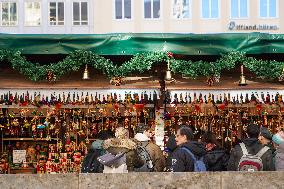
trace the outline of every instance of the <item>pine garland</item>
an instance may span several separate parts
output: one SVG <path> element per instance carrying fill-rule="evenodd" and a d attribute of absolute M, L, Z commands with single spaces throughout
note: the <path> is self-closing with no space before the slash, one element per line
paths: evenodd
<path fill-rule="evenodd" d="M 55 75 L 57 80 L 66 74 L 73 71 L 78 71 L 83 65 L 87 64 L 92 66 L 97 69 L 101 70 L 108 78 L 126 76 L 132 73 L 142 73 L 151 69 L 154 63 L 162 62 L 166 64 L 169 60 L 171 72 L 172 71 L 194 79 L 203 76 L 207 77 L 216 76 L 220 77 L 222 70 L 230 70 L 238 65 L 242 64 L 258 77 L 264 79 L 269 79 L 273 80 L 283 76 L 282 70 L 284 66 L 284 62 L 271 61 L 267 60 L 258 60 L 252 57 L 247 57 L 243 52 L 231 52 L 221 56 L 216 62 L 208 62 L 200 60 L 198 61 L 192 61 L 178 60 L 168 53 L 164 52 L 143 53 L 135 55 L 128 61 L 127 61 L 120 66 L 115 65 L 112 61 L 90 51 L 77 50 L 67 56 L 64 60 L 46 65 L 42 65 L 28 61 L 22 56 L 20 51 L 0 50 L 0 61 L 3 62 L 10 63 L 13 69 L 17 70 L 28 78 L 33 81 L 38 81 L 45 80 L 48 73 Z"/>

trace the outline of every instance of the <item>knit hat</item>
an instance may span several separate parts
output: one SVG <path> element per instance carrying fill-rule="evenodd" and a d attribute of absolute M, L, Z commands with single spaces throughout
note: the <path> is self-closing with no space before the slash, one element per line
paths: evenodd
<path fill-rule="evenodd" d="M 260 136 L 262 136 L 267 139 L 270 140 L 272 140 L 272 135 L 270 131 L 265 127 L 261 127 L 260 132 Z"/>
<path fill-rule="evenodd" d="M 284 142 L 284 132 L 282 131 L 278 132 L 277 134 L 273 135 L 272 139 L 274 143 L 277 143 L 275 144 L 279 145 Z"/>
<path fill-rule="evenodd" d="M 143 132 L 148 130 L 149 128 L 149 126 L 143 123 L 138 123 L 136 130 L 136 133 L 143 133 Z"/>

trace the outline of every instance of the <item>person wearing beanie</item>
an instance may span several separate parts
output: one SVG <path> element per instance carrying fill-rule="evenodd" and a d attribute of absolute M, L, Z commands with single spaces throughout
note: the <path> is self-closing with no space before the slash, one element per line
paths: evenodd
<path fill-rule="evenodd" d="M 272 139 L 274 143 L 277 147 L 276 148 L 275 163 L 275 167 L 276 171 L 284 171 L 284 132 L 282 131 L 279 132 L 272 137 Z"/>
<path fill-rule="evenodd" d="M 135 171 L 140 172 L 161 172 L 164 170 L 165 166 L 165 159 L 162 151 L 158 145 L 151 141 L 149 133 L 149 129 L 148 125 L 141 123 L 139 123 L 136 129 L 136 134 L 134 138 L 134 140 L 136 143 L 138 147 L 138 152 L 140 152 L 138 155 L 143 159 L 144 163 L 142 167 L 135 169 Z"/>
<path fill-rule="evenodd" d="M 232 149 L 229 160 L 227 170 L 230 171 L 237 171 L 240 169 L 239 165 L 242 157 L 243 155 L 243 151 L 240 144 L 244 145 L 248 152 L 248 154 L 255 155 L 263 149 L 265 147 L 259 142 L 258 138 L 260 133 L 260 129 L 258 125 L 252 124 L 251 124 L 247 126 L 247 128 L 246 132 L 247 138 L 243 140 L 243 142 L 237 145 Z M 265 171 L 272 171 L 274 170 L 274 166 L 272 152 L 269 148 L 261 157 L 262 163 L 263 165 L 262 170 Z"/>
<path fill-rule="evenodd" d="M 258 138 L 260 142 L 263 146 L 268 146 L 271 150 L 273 155 L 275 151 L 275 150 L 274 146 L 272 142 L 272 135 L 270 131 L 265 127 L 262 126 L 260 130 L 260 134 Z"/>

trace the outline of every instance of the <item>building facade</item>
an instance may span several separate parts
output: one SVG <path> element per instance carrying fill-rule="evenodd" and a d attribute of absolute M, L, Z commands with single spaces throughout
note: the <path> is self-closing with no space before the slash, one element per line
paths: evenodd
<path fill-rule="evenodd" d="M 0 0 L 0 33 L 16 33 L 67 34 L 86 33 L 93 34 L 116 33 L 195 33 L 199 34 L 212 33 L 243 33 L 254 32 L 275 33 L 279 34 L 284 33 L 284 12 L 281 12 L 284 2 L 283 0 Z"/>

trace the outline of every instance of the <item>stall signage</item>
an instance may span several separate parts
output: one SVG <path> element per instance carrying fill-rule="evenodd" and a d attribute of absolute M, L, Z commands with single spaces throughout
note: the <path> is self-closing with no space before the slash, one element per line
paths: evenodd
<path fill-rule="evenodd" d="M 13 163 L 16 164 L 23 163 L 23 161 L 26 161 L 26 150 L 13 150 Z"/>

